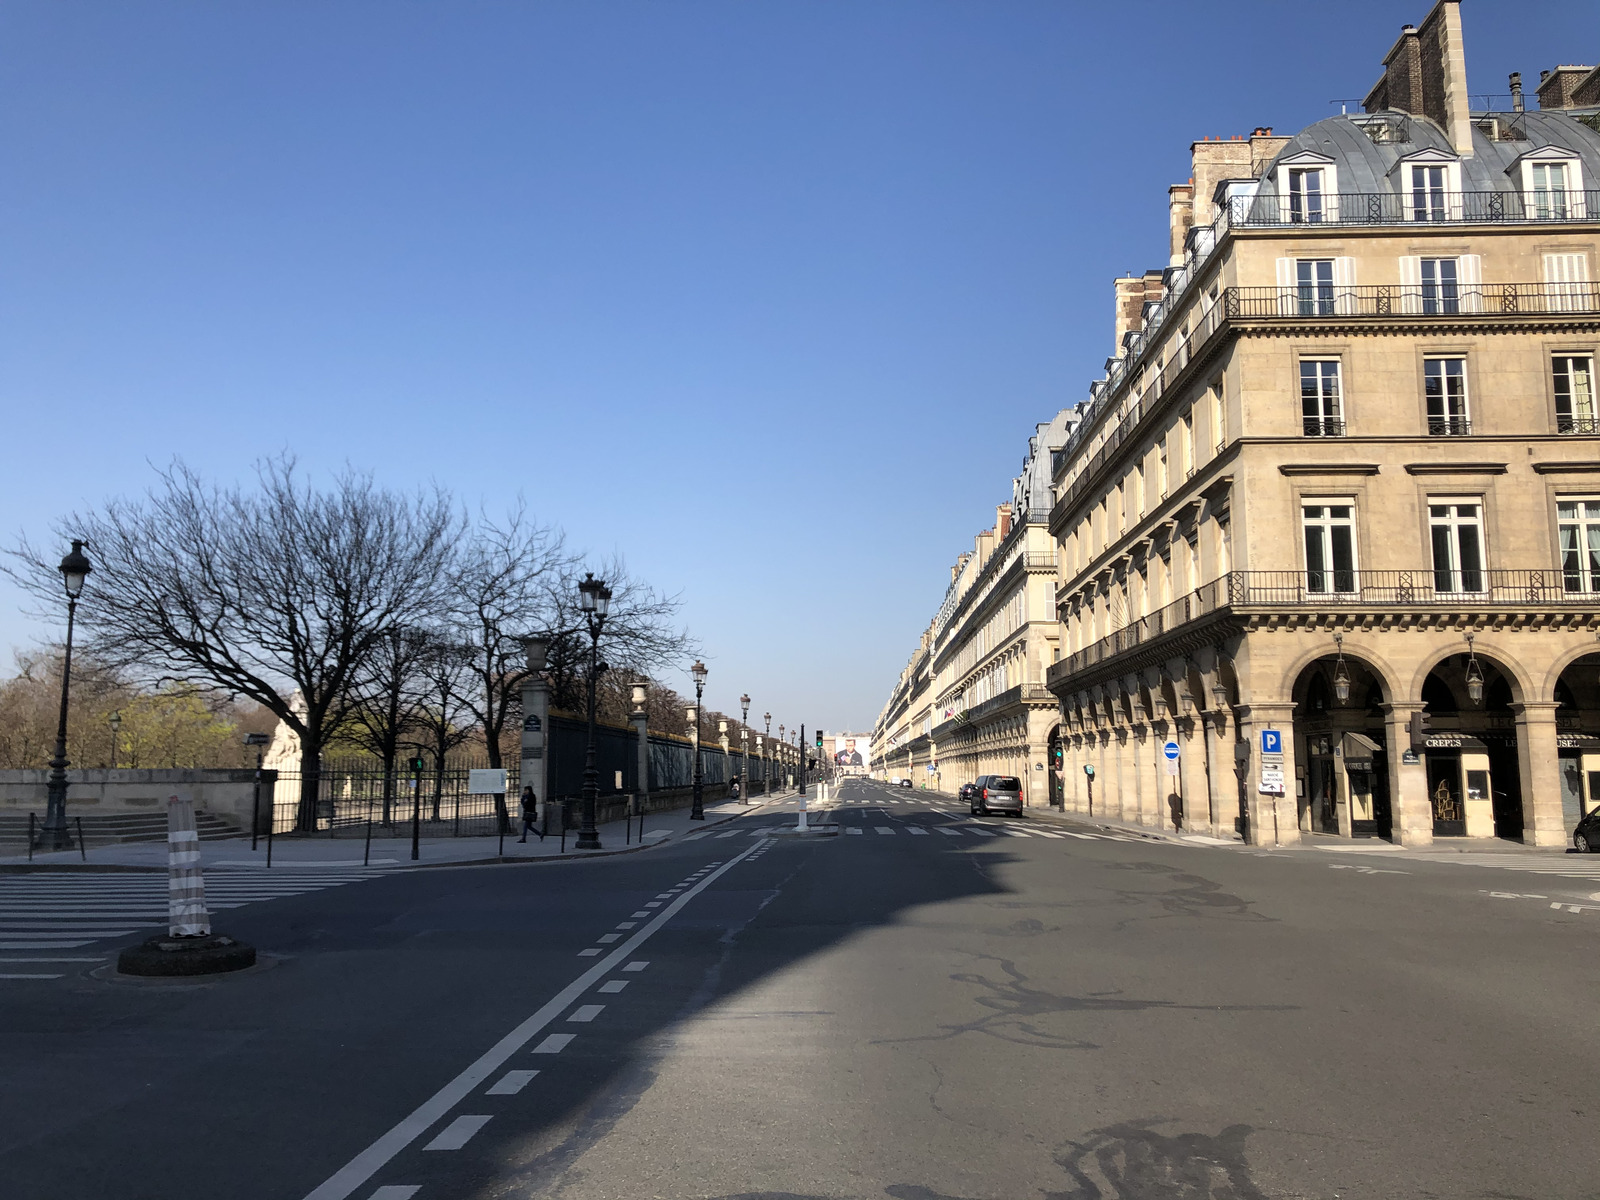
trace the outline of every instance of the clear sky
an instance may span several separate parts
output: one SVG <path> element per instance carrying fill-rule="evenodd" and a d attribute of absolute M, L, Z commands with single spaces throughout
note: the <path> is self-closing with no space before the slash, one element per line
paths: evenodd
<path fill-rule="evenodd" d="M 1166 185 L 1188 178 L 1188 143 L 1268 125 L 1289 133 L 1365 94 L 1403 23 L 1421 21 L 1429 1 L 1211 4 L 772 0 L 498 3 L 10 0 L 0 8 L 0 399 L 7 455 L 0 476 L 0 534 L 42 533 L 59 512 L 141 489 L 174 454 L 222 481 L 244 478 L 257 455 L 289 449 L 316 473 L 351 463 L 402 489 L 435 480 L 494 509 L 521 491 L 540 515 L 672 592 L 707 649 L 708 703 L 733 711 L 742 690 L 783 723 L 868 728 L 947 585 L 949 566 L 1006 499 L 1035 423 L 1080 400 L 1111 348 L 1113 276 L 1166 264 Z M 1468 0 L 1463 9 L 1471 92 L 1505 93 L 1507 75 L 1600 57 L 1600 4 Z M 23 618 L 17 593 L 0 586 L 0 648 L 59 634 Z"/>

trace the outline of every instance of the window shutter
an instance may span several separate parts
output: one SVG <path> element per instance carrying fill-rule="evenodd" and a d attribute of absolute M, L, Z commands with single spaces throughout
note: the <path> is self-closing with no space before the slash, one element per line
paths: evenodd
<path fill-rule="evenodd" d="M 1335 312 L 1343 315 L 1352 315 L 1357 312 L 1356 281 L 1356 260 L 1352 257 L 1336 257 L 1333 262 L 1333 275 L 1335 290 Z"/>
<path fill-rule="evenodd" d="M 1549 308 L 1554 311 L 1571 311 L 1579 308 L 1586 290 L 1587 270 L 1587 256 L 1583 254 L 1545 254 L 1544 259 L 1546 294 L 1549 300 Z"/>
<path fill-rule="evenodd" d="M 1278 298 L 1278 315 L 1291 315 L 1296 311 L 1295 300 L 1296 276 L 1296 260 L 1292 258 L 1277 258 L 1276 263 Z"/>
<path fill-rule="evenodd" d="M 1403 256 L 1399 259 L 1401 290 L 1400 312 L 1408 314 L 1415 314 L 1421 312 L 1421 276 L 1419 256 Z"/>
<path fill-rule="evenodd" d="M 1457 268 L 1461 312 L 1479 312 L 1483 311 L 1481 255 L 1472 254 L 1459 256 Z"/>

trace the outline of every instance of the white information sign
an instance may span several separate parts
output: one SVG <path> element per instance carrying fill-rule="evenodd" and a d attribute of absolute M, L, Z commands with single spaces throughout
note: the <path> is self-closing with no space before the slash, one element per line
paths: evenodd
<path fill-rule="evenodd" d="M 1262 766 L 1260 774 L 1259 792 L 1263 794 L 1274 795 L 1285 795 L 1285 781 L 1284 770 L 1280 767 Z"/>
<path fill-rule="evenodd" d="M 504 769 L 470 769 L 469 773 L 468 794 L 505 794 L 507 774 Z"/>

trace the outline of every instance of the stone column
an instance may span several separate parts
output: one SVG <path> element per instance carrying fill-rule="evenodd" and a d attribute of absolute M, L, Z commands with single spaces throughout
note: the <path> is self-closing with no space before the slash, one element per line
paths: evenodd
<path fill-rule="evenodd" d="M 1156 828 L 1166 829 L 1171 826 L 1171 796 L 1175 789 L 1176 777 L 1168 776 L 1164 752 L 1164 743 L 1170 737 L 1175 737 L 1177 723 L 1169 717 L 1169 705 L 1163 699 L 1155 699 L 1155 716 L 1151 724 L 1152 735 L 1150 761 L 1152 765 L 1154 784 L 1152 790 L 1155 800 L 1153 823 Z"/>
<path fill-rule="evenodd" d="M 1227 713 L 1217 707 L 1205 712 L 1203 733 L 1206 771 L 1205 786 L 1208 829 L 1212 837 L 1227 837 L 1232 830 L 1227 816 L 1236 806 L 1228 803 L 1237 794 L 1231 742 L 1227 735 Z"/>
<path fill-rule="evenodd" d="M 1390 839 L 1404 846 L 1426 846 L 1433 842 L 1432 808 L 1427 788 L 1426 770 L 1419 754 L 1415 763 L 1403 762 L 1405 754 L 1410 748 L 1409 722 L 1413 714 L 1424 709 L 1422 703 L 1384 704 L 1392 831 Z"/>
<path fill-rule="evenodd" d="M 1242 705 L 1238 717 L 1241 734 L 1247 739 L 1250 749 L 1245 783 L 1250 843 L 1254 845 L 1294 845 L 1301 840 L 1298 822 L 1297 801 L 1294 790 L 1295 763 L 1292 702 Z M 1263 795 L 1259 789 L 1261 763 L 1258 733 L 1266 728 L 1281 731 L 1284 760 L 1285 793 L 1281 796 Z"/>
<path fill-rule="evenodd" d="M 1565 846 L 1568 835 L 1562 808 L 1557 743 L 1556 702 L 1530 702 L 1512 704 L 1516 723 L 1519 772 L 1521 776 L 1523 827 L 1522 841 L 1526 844 L 1540 846 Z"/>
<path fill-rule="evenodd" d="M 561 809 L 549 794 L 547 743 L 549 690 L 542 676 L 549 645 L 548 635 L 530 635 L 519 639 L 524 648 L 529 674 L 521 686 L 523 721 L 520 756 L 520 787 L 532 787 L 539 806 L 540 827 L 546 832 L 560 832 Z"/>
<path fill-rule="evenodd" d="M 1136 776 L 1132 769 L 1132 750 L 1129 727 L 1119 720 L 1111 728 L 1111 750 L 1116 762 L 1116 796 L 1106 796 L 1107 803 L 1103 811 L 1105 816 L 1126 821 L 1129 805 L 1136 802 Z"/>
<path fill-rule="evenodd" d="M 1144 779 L 1150 732 L 1148 725 L 1136 722 L 1131 729 L 1133 741 L 1131 752 L 1134 791 L 1131 812 L 1125 819 L 1140 825 L 1149 825 L 1148 789 Z"/>

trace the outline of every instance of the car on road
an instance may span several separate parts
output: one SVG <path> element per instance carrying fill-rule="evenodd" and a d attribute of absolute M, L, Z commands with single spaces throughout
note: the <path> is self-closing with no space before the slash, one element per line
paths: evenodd
<path fill-rule="evenodd" d="M 958 793 L 958 800 L 969 803 L 969 806 L 974 805 L 977 797 L 978 789 L 976 783 L 967 783 L 960 786 Z"/>
<path fill-rule="evenodd" d="M 914 786 L 913 781 L 908 777 L 902 778 L 898 781 L 900 786 L 904 788 L 913 788 Z"/>
<path fill-rule="evenodd" d="M 1574 829 L 1573 840 L 1574 847 L 1579 853 L 1600 851 L 1600 807 L 1596 807 L 1580 819 Z"/>
<path fill-rule="evenodd" d="M 1018 777 L 996 775 L 982 775 L 974 783 L 977 793 L 970 802 L 972 815 L 986 815 L 991 811 L 1013 813 L 1020 817 L 1023 811 L 1022 790 Z"/>

